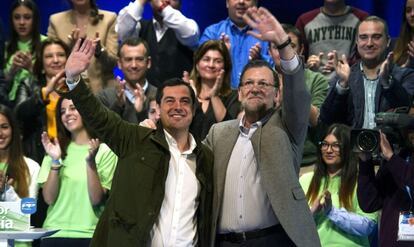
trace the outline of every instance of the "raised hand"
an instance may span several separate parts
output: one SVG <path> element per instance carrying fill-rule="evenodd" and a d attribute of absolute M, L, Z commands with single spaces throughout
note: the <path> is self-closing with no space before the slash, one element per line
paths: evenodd
<path fill-rule="evenodd" d="M 258 33 L 254 31 L 248 31 L 248 33 L 258 39 L 262 40 L 276 43 L 277 46 L 285 42 L 288 38 L 288 36 L 279 22 L 268 10 L 262 7 L 258 8 L 254 7 L 250 7 L 246 12 L 243 17 L 243 19 L 249 26 L 258 31 Z"/>
<path fill-rule="evenodd" d="M 393 150 L 385 134 L 380 131 L 380 145 L 381 151 L 383 158 L 384 158 L 388 161 L 394 155 Z"/>
<path fill-rule="evenodd" d="M 81 39 L 78 39 L 70 55 L 67 60 L 65 68 L 66 77 L 69 79 L 75 79 L 83 72 L 88 68 L 92 58 L 95 52 L 96 44 L 90 39 L 85 39 L 81 46 Z"/>
<path fill-rule="evenodd" d="M 117 83 L 116 84 L 116 92 L 117 102 L 118 106 L 123 107 L 125 104 L 126 100 L 125 91 L 126 85 L 126 81 L 121 79 L 118 75 L 116 78 Z"/>
<path fill-rule="evenodd" d="M 220 40 L 222 40 L 226 46 L 230 53 L 231 47 L 230 37 L 228 35 L 223 32 L 223 33 L 220 34 Z"/>
<path fill-rule="evenodd" d="M 261 55 L 260 53 L 261 51 L 261 46 L 259 42 L 256 43 L 256 44 L 249 49 L 249 60 L 251 60 L 260 59 Z"/>
<path fill-rule="evenodd" d="M 393 63 L 393 52 L 390 52 L 387 56 L 386 60 L 381 64 L 379 75 L 381 85 L 384 87 L 388 88 L 389 87 L 391 82 L 389 80 L 392 69 Z"/>
<path fill-rule="evenodd" d="M 221 69 L 218 76 L 217 77 L 214 85 L 212 89 L 211 90 L 209 97 L 211 98 L 215 96 L 218 96 L 220 92 L 223 82 L 224 77 L 224 73 L 225 73 L 224 69 Z"/>
<path fill-rule="evenodd" d="M 307 68 L 308 68 L 314 71 L 318 71 L 321 63 L 322 57 L 323 59 L 324 54 L 325 53 L 321 52 L 317 55 L 313 55 L 309 56 L 309 57 L 306 64 L 307 64 Z"/>
<path fill-rule="evenodd" d="M 183 71 L 183 75 L 182 80 L 188 83 L 193 89 L 196 95 L 198 95 L 197 92 L 195 84 L 193 80 L 191 78 L 190 80 L 190 75 L 187 71 Z"/>
<path fill-rule="evenodd" d="M 343 54 L 339 60 L 338 57 L 336 50 L 331 51 L 333 52 L 328 53 L 328 61 L 329 59 L 333 60 L 333 65 L 335 66 L 335 70 L 339 78 L 339 82 L 340 84 L 343 88 L 347 88 L 348 86 L 348 81 L 350 74 L 350 67 L 347 60 L 346 56 Z"/>
<path fill-rule="evenodd" d="M 322 67 L 322 70 L 321 70 L 323 74 L 328 74 L 335 70 L 336 70 L 337 60 L 338 62 L 336 50 L 334 54 L 333 52 L 328 53 L 326 64 Z"/>
<path fill-rule="evenodd" d="M 46 96 L 50 94 L 55 88 L 57 84 L 59 79 L 60 79 L 59 76 L 60 75 L 64 73 L 64 71 L 62 71 L 60 72 L 54 76 L 48 81 L 47 82 L 46 86 L 45 87 L 45 92 Z"/>
<path fill-rule="evenodd" d="M 61 149 L 59 143 L 55 137 L 53 140 L 52 139 L 51 141 L 46 132 L 43 132 L 41 136 L 41 141 L 45 150 L 46 153 L 54 160 L 59 160 L 61 157 L 61 153 L 62 155 Z"/>
<path fill-rule="evenodd" d="M 146 98 L 144 91 L 144 90 L 140 84 L 138 83 L 136 83 L 136 87 L 134 90 L 135 99 L 134 103 L 134 107 L 136 111 L 136 112 L 140 112 L 143 110 L 143 106 Z"/>
<path fill-rule="evenodd" d="M 89 145 L 88 156 L 86 157 L 86 161 L 88 165 L 96 166 L 95 159 L 96 155 L 99 149 L 100 143 L 99 139 L 92 139 L 94 138 L 90 139 L 88 143 Z"/>

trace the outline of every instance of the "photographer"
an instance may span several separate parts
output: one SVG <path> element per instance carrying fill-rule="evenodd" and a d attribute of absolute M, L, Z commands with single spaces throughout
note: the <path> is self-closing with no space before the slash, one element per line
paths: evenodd
<path fill-rule="evenodd" d="M 380 224 L 379 242 L 381 246 L 413 246 L 414 241 L 401 241 L 400 233 L 403 233 L 403 227 L 408 227 L 414 228 L 408 219 L 405 224 L 400 224 L 400 213 L 405 212 L 413 211 L 413 197 L 412 188 L 414 188 L 414 166 L 398 155 L 395 154 L 385 134 L 380 132 L 380 143 L 381 155 L 384 159 L 376 175 L 374 169 L 374 160 L 366 153 L 360 153 L 360 163 L 358 180 L 357 193 L 359 204 L 362 210 L 366 212 L 373 212 L 382 209 L 382 214 Z"/>

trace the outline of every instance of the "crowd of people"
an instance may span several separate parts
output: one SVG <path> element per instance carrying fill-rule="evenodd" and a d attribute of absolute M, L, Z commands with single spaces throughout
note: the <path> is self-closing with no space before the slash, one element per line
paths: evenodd
<path fill-rule="evenodd" d="M 386 20 L 349 5 L 343 0 L 324 0 L 321 7 L 302 14 L 295 24 L 280 23 L 271 11 L 259 6 L 259 0 L 225 0 L 229 17 L 200 31 L 196 20 L 187 17 L 180 9 L 182 0 L 134 0 L 117 13 L 100 9 L 94 0 L 68 0 L 71 9 L 50 16 L 47 34 L 41 34 L 39 11 L 34 0 L 13 0 L 10 12 L 10 37 L 5 37 L 0 22 L 0 201 L 18 201 L 26 197 L 37 197 L 38 211 L 32 218 L 32 225 L 60 231 L 39 241 L 19 240 L 17 246 L 224 246 L 371 246 L 414 246 L 414 159 L 414 144 L 405 130 L 401 131 L 405 146 L 398 145 L 378 131 L 378 154 L 355 150 L 351 128 L 377 130 L 376 113 L 405 109 L 406 115 L 413 106 L 414 84 L 414 0 L 406 0 L 399 38 L 391 39 Z M 142 16 L 146 3 L 152 8 L 153 18 L 146 21 Z M 122 72 L 122 78 L 114 75 L 115 66 Z"/>

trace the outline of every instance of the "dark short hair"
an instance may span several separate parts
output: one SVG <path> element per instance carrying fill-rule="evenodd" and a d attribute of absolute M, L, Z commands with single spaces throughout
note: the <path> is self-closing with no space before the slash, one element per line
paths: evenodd
<path fill-rule="evenodd" d="M 255 59 L 257 60 L 253 60 L 246 64 L 241 73 L 239 83 L 239 87 L 242 86 L 242 79 L 247 70 L 254 68 L 259 68 L 263 67 L 267 68 L 271 71 L 274 78 L 274 87 L 279 88 L 279 79 L 278 74 L 274 68 L 267 62 L 263 60 L 259 59 Z"/>
<path fill-rule="evenodd" d="M 299 48 L 302 44 L 302 35 L 299 29 L 296 27 L 290 24 L 283 23 L 282 26 L 282 27 L 287 34 L 290 33 L 294 34 L 298 39 L 299 45 L 298 43 Z"/>
<path fill-rule="evenodd" d="M 389 30 L 387 22 L 383 19 L 377 16 L 372 15 L 365 18 L 365 19 L 358 23 L 356 30 L 357 40 L 358 38 L 360 24 L 366 22 L 371 22 L 382 23 L 384 27 L 384 33 L 388 41 L 389 38 L 390 40 L 389 34 Z"/>
<path fill-rule="evenodd" d="M 120 59 L 121 57 L 121 51 L 122 47 L 126 45 L 135 47 L 140 45 L 140 44 L 144 45 L 145 49 L 146 49 L 145 56 L 145 57 L 149 57 L 150 55 L 149 47 L 147 42 L 144 40 L 140 38 L 132 37 L 128 37 L 128 38 L 122 41 L 118 48 L 118 50 L 117 54 Z"/>
<path fill-rule="evenodd" d="M 179 78 L 173 78 L 166 80 L 161 86 L 157 88 L 156 97 L 156 101 L 160 106 L 161 104 L 161 100 L 164 94 L 163 90 L 167 87 L 181 86 L 185 86 L 188 88 L 192 102 L 192 109 L 195 109 L 196 99 L 195 93 L 191 86 L 186 82 L 183 80 Z"/>

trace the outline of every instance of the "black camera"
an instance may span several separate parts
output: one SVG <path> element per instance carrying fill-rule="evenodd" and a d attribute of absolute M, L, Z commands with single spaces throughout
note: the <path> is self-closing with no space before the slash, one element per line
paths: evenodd
<path fill-rule="evenodd" d="M 389 142 L 394 146 L 400 147 L 404 146 L 404 140 L 403 135 L 401 129 L 414 129 L 414 117 L 407 114 L 408 110 L 407 106 L 402 108 L 400 108 L 395 112 L 387 112 L 377 113 L 375 117 L 375 121 L 378 126 L 374 129 L 351 129 L 351 144 L 353 151 L 357 151 L 368 152 L 374 155 L 378 155 L 380 150 L 379 146 L 380 144 L 380 136 L 379 129 L 386 135 Z"/>

